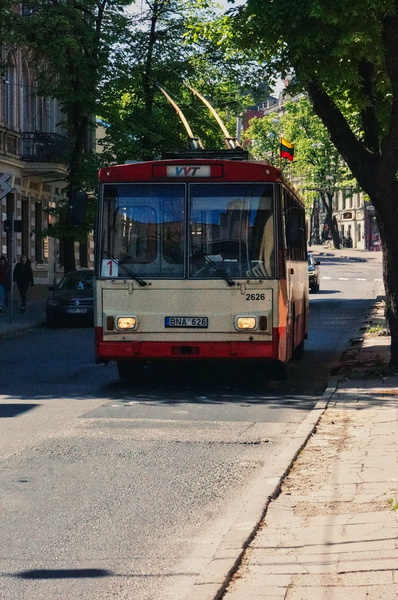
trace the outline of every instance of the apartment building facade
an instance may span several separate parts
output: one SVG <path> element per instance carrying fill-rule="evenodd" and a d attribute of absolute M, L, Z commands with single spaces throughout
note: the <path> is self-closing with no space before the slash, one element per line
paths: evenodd
<path fill-rule="evenodd" d="M 342 244 L 347 243 L 350 247 L 375 251 L 381 251 L 381 243 L 374 207 L 361 192 L 354 191 L 348 188 L 341 187 L 333 190 L 333 214 Z M 321 195 L 312 202 L 308 223 L 309 244 L 325 243 L 329 239 L 326 222 L 327 209 Z"/>
<path fill-rule="evenodd" d="M 67 134 L 62 124 L 63 118 L 59 102 L 52 98 L 39 96 L 37 92 L 36 74 L 29 61 L 29 56 L 20 48 L 2 56 L 2 62 L 5 66 L 0 73 L 0 252 L 15 264 L 21 254 L 26 254 L 32 263 L 36 283 L 52 283 L 62 275 L 62 257 L 59 240 L 44 235 L 54 221 L 54 216 L 47 211 L 65 197 L 65 191 L 69 148 Z M 79 244 L 75 244 L 76 264 L 79 265 Z M 89 264 L 93 259 L 92 241 L 89 246 Z"/>

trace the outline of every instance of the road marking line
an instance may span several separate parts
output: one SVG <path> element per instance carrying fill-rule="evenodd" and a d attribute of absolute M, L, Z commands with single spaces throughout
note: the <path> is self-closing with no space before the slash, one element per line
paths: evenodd
<path fill-rule="evenodd" d="M 371 279 L 363 278 L 355 278 L 356 281 L 372 281 Z M 322 276 L 321 279 L 324 280 L 332 280 L 332 277 L 328 276 Z M 338 280 L 348 281 L 351 279 L 349 278 L 343 277 L 339 277 Z M 374 278 L 373 281 L 376 282 L 381 282 L 384 280 L 380 278 Z"/>

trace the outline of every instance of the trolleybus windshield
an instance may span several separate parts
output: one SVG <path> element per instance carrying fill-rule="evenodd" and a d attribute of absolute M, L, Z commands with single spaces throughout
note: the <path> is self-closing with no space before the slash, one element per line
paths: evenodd
<path fill-rule="evenodd" d="M 190 266 L 189 275 L 194 278 L 220 278 L 220 274 L 214 266 L 214 262 L 227 276 L 240 278 L 251 277 L 270 277 L 274 275 L 273 184 L 250 184 L 230 183 L 217 185 L 211 184 L 191 184 L 190 189 Z"/>
<path fill-rule="evenodd" d="M 108 184 L 104 185 L 103 204 L 101 263 L 101 275 L 128 279 L 128 265 L 136 277 L 147 278 L 182 278 L 203 279 L 271 277 L 275 274 L 274 250 L 273 183 L 200 183 L 196 184 L 174 183 L 128 183 L 124 184 Z"/>

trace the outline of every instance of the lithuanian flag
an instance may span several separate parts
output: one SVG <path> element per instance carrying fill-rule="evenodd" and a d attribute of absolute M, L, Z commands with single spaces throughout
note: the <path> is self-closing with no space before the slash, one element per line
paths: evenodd
<path fill-rule="evenodd" d="M 280 157 L 283 158 L 287 158 L 291 163 L 294 159 L 294 145 L 292 144 L 282 137 L 281 136 L 280 145 Z"/>

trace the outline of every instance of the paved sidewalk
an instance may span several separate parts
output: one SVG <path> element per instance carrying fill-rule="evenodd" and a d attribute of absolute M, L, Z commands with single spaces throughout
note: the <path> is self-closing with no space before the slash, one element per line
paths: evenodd
<path fill-rule="evenodd" d="M 47 286 L 43 285 L 36 285 L 35 288 L 30 288 L 28 292 L 28 310 L 24 313 L 20 313 L 20 304 L 19 295 L 15 287 L 14 294 L 13 309 L 11 314 L 9 307 L 6 313 L 0 313 L 0 337 L 7 335 L 12 335 L 45 324 L 45 303 L 50 294 Z"/>
<path fill-rule="evenodd" d="M 382 262 L 382 252 L 378 251 L 370 252 L 370 251 L 354 248 L 341 248 L 337 250 L 326 245 L 317 245 L 308 246 L 308 251 L 319 257 L 322 265 L 322 257 L 336 257 L 342 259 L 348 258 L 355 261 L 364 262 Z"/>
<path fill-rule="evenodd" d="M 365 337 L 361 346 L 347 353 L 347 363 L 351 363 L 350 378 L 341 379 L 314 432 L 283 483 L 278 497 L 271 501 L 253 539 L 243 556 L 242 562 L 225 592 L 214 597 L 230 600 L 396 600 L 398 596 L 398 375 L 385 375 L 390 341 L 389 335 Z M 379 302 L 373 315 L 374 321 L 382 321 L 384 304 Z"/>

